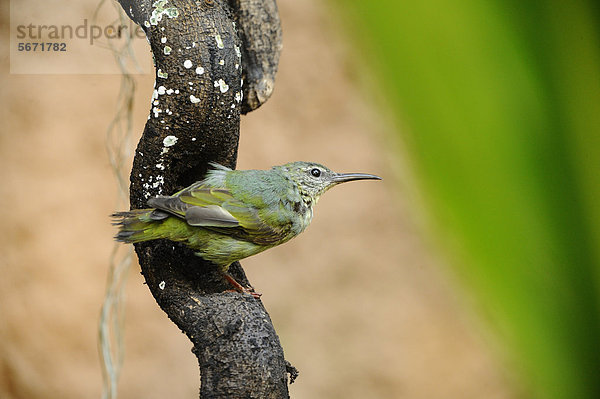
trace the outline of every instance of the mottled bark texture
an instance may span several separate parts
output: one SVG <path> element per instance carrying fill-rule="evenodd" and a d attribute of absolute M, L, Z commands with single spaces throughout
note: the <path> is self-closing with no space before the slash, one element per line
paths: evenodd
<path fill-rule="evenodd" d="M 179 0 L 119 0 L 122 6 L 132 20 L 144 28 L 155 60 L 156 81 L 149 118 L 136 151 L 131 178 L 130 196 L 132 209 L 146 207 L 147 199 L 157 195 L 171 194 L 202 178 L 211 161 L 235 168 L 239 135 L 240 113 L 257 108 L 271 93 L 280 50 L 281 34 L 275 1 Z M 286 364 L 281 346 L 268 314 L 260 301 L 249 295 L 226 291 L 231 288 L 213 265 L 196 256 L 183 245 L 164 240 L 136 244 L 136 250 L 144 277 L 156 301 L 169 317 L 190 339 L 199 363 L 201 375 L 200 398 L 288 398 Z M 241 265 L 237 262 L 230 267 L 231 274 L 242 284 L 249 285 Z"/>
<path fill-rule="evenodd" d="M 243 44 L 242 49 L 244 88 L 244 96 L 245 100 L 242 106 L 242 113 L 244 114 L 257 108 L 269 99 L 273 91 L 282 43 L 282 36 L 280 20 L 275 0 L 228 0 L 234 11 L 234 17 L 238 26 L 241 39 Z"/>

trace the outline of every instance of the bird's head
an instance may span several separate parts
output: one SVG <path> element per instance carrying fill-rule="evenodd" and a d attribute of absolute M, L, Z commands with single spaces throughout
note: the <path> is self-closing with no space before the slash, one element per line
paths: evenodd
<path fill-rule="evenodd" d="M 316 202 L 322 194 L 330 188 L 340 183 L 357 180 L 382 180 L 379 176 L 369 174 L 357 173 L 336 173 L 321 164 L 310 162 L 304 162 L 300 161 L 286 164 L 282 168 L 287 177 L 295 183 L 303 196 L 311 197 L 312 202 Z"/>

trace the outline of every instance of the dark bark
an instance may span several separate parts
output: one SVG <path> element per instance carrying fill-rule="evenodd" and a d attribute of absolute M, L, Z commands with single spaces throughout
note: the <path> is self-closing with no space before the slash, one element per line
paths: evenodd
<path fill-rule="evenodd" d="M 234 17 L 238 26 L 242 41 L 244 92 L 245 101 L 242 105 L 242 113 L 247 113 L 257 108 L 269 99 L 273 91 L 282 43 L 282 34 L 278 11 L 275 0 L 228 0 L 234 11 Z"/>
<path fill-rule="evenodd" d="M 202 178 L 211 161 L 235 168 L 239 133 L 240 111 L 255 109 L 269 97 L 264 92 L 264 79 L 273 81 L 279 56 L 281 32 L 274 0 L 257 1 L 193 0 L 120 0 L 121 5 L 133 21 L 143 27 L 149 40 L 155 60 L 156 82 L 150 115 L 137 148 L 132 171 L 130 192 L 132 209 L 146 207 L 146 201 L 153 196 L 171 194 Z M 230 289 L 215 266 L 199 258 L 183 245 L 164 240 L 136 244 L 136 250 L 144 277 L 157 303 L 175 324 L 190 338 L 200 366 L 201 378 L 200 397 L 205 398 L 288 398 L 286 364 L 281 346 L 268 314 L 260 301 L 249 295 L 225 291 Z M 236 262 L 230 268 L 231 273 L 240 283 L 249 285 L 241 265 Z M 241 82 L 243 69 L 247 70 L 243 89 Z"/>

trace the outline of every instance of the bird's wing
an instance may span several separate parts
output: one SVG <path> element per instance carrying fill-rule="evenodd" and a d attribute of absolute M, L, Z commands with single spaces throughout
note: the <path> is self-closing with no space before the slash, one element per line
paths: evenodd
<path fill-rule="evenodd" d="M 167 213 L 181 218 L 185 218 L 185 214 L 187 207 L 187 205 L 181 201 L 178 197 L 174 196 L 159 196 L 151 198 L 147 201 L 149 207 L 156 208 L 154 212 L 167 212 Z"/>
<path fill-rule="evenodd" d="M 203 227 L 246 240 L 262 244 L 274 244 L 283 238 L 289 230 L 289 226 L 270 226 L 263 221 L 256 208 L 249 206 L 233 197 L 230 191 L 224 188 L 214 188 L 198 185 L 194 185 L 170 197 L 157 197 L 149 200 L 148 205 L 169 213 L 185 220 L 189 225 Z"/>
<path fill-rule="evenodd" d="M 148 205 L 183 219 L 191 226 L 214 227 L 237 227 L 241 224 L 234 216 L 221 206 L 222 202 L 228 198 L 231 194 L 226 193 L 224 197 L 220 189 L 212 189 L 200 186 L 193 187 L 185 189 L 173 196 L 160 196 L 148 200 Z"/>

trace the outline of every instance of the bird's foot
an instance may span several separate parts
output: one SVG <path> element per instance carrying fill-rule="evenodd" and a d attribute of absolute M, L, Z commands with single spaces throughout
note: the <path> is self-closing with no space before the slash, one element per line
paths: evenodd
<path fill-rule="evenodd" d="M 245 287 L 243 286 L 239 283 L 229 274 L 225 272 L 223 274 L 225 278 L 235 289 L 233 290 L 228 290 L 228 292 L 238 292 L 246 294 L 250 294 L 252 296 L 256 299 L 258 299 L 263 295 L 260 293 L 255 292 L 253 287 Z"/>
<path fill-rule="evenodd" d="M 226 290 L 225 292 L 237 292 L 246 294 L 250 294 L 253 298 L 258 299 L 262 296 L 262 293 L 258 293 L 254 291 L 252 287 L 249 288 L 243 287 L 240 289 L 235 288 L 237 289 Z"/>

